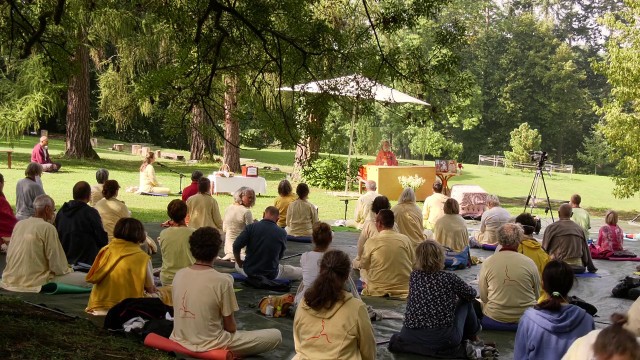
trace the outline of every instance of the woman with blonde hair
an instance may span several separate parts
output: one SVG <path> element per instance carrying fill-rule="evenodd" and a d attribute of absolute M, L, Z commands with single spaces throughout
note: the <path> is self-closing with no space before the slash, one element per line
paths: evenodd
<path fill-rule="evenodd" d="M 391 210 L 394 214 L 396 223 L 398 227 L 398 232 L 409 237 L 414 244 L 414 248 L 416 246 L 425 240 L 422 212 L 416 203 L 416 198 L 414 190 L 410 188 L 405 188 L 402 192 L 398 200 L 398 204 L 391 208 Z"/>
<path fill-rule="evenodd" d="M 140 181 L 139 188 L 137 192 L 139 194 L 143 193 L 162 194 L 169 194 L 170 189 L 166 187 L 162 187 L 160 183 L 157 181 L 155 171 L 153 165 L 152 165 L 155 161 L 155 156 L 154 152 L 150 151 L 145 157 L 145 158 L 139 169 L 140 173 Z"/>
<path fill-rule="evenodd" d="M 254 190 L 248 187 L 240 187 L 233 195 L 234 203 L 232 204 L 226 209 L 223 221 L 223 231 L 225 234 L 224 253 L 225 252 L 224 260 L 230 260 L 234 258 L 233 253 L 233 244 L 236 239 L 245 228 L 249 224 L 253 223 L 253 215 L 252 217 L 251 209 L 255 204 L 256 199 Z M 244 248 L 242 251 L 242 256 L 244 259 Z"/>
<path fill-rule="evenodd" d="M 294 320 L 294 339 L 296 355 L 293 359 L 353 359 L 372 360 L 376 358 L 376 343 L 366 305 L 350 293 L 344 290 L 345 282 L 350 278 L 351 268 L 349 256 L 340 250 L 330 250 L 323 255 L 318 276 L 309 289 L 305 292 L 302 303 L 298 306 Z"/>
<path fill-rule="evenodd" d="M 597 244 L 601 249 L 601 251 L 610 251 L 614 252 L 619 251 L 623 251 L 623 241 L 624 235 L 622 229 L 617 225 L 618 221 L 618 216 L 617 212 L 613 210 L 608 210 L 605 216 L 605 220 L 606 224 L 599 229 Z"/>
<path fill-rule="evenodd" d="M 464 340 L 478 341 L 477 335 L 481 329 L 480 323 L 473 308 L 472 302 L 476 296 L 476 291 L 463 280 L 453 273 L 444 271 L 445 260 L 444 247 L 432 240 L 427 240 L 418 245 L 416 252 L 416 260 L 410 277 L 409 294 L 403 326 L 400 332 L 391 337 L 389 348 L 391 352 L 404 352 L 422 355 L 455 358 L 461 357 L 466 359 L 465 348 L 462 344 Z"/>

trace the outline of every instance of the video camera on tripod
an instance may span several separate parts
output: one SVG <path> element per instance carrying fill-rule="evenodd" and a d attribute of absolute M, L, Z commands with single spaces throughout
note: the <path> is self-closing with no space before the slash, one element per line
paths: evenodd
<path fill-rule="evenodd" d="M 540 169 L 544 166 L 544 164 L 548 159 L 548 153 L 544 151 L 533 151 L 529 152 L 531 162 L 533 162 L 537 163 L 537 168 Z"/>

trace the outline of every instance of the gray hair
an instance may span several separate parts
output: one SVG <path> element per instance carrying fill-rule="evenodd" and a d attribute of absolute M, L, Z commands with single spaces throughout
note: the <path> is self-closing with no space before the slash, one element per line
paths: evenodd
<path fill-rule="evenodd" d="M 398 203 L 414 203 L 416 202 L 416 198 L 414 190 L 412 188 L 406 187 L 402 192 L 398 200 Z"/>
<path fill-rule="evenodd" d="M 54 202 L 52 198 L 48 195 L 45 194 L 41 194 L 34 199 L 33 206 L 35 210 L 43 209 L 48 206 L 52 208 L 54 207 Z"/>
<path fill-rule="evenodd" d="M 96 171 L 96 181 L 100 184 L 104 184 L 109 178 L 109 172 L 107 169 L 101 168 Z"/>
<path fill-rule="evenodd" d="M 366 190 L 370 191 L 374 191 L 377 189 L 377 185 L 375 181 L 371 180 L 369 180 L 365 182 L 365 186 Z"/>
<path fill-rule="evenodd" d="M 503 225 L 498 229 L 497 234 L 498 241 L 500 245 L 510 247 L 514 247 L 518 245 L 521 241 L 524 235 L 522 228 L 519 224 L 512 223 L 508 223 Z"/>
<path fill-rule="evenodd" d="M 40 176 L 42 174 L 43 170 L 43 169 L 42 165 L 34 162 L 30 162 L 27 166 L 25 170 L 25 176 L 30 177 Z"/>
<path fill-rule="evenodd" d="M 500 206 L 500 201 L 497 195 L 493 194 L 488 194 L 486 197 L 485 201 L 487 206 L 492 207 Z"/>
<path fill-rule="evenodd" d="M 244 186 L 242 187 L 241 187 L 233 193 L 233 198 L 235 203 L 240 204 L 242 204 L 242 197 L 251 192 L 255 194 L 255 192 L 252 188 Z M 249 207 L 251 207 L 255 205 L 255 195 L 253 199 L 252 201 L 249 205 Z"/>

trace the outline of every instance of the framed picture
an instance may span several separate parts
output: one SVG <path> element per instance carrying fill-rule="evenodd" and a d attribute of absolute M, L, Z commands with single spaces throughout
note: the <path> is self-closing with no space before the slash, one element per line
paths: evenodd
<path fill-rule="evenodd" d="M 451 174 L 457 174 L 458 170 L 458 165 L 456 160 L 435 160 L 436 174 L 444 174 L 442 175 Z"/>

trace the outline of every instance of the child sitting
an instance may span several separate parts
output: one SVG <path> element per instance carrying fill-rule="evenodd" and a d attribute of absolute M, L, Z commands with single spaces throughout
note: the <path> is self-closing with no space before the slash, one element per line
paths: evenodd
<path fill-rule="evenodd" d="M 302 270 L 302 282 L 299 287 L 295 299 L 295 304 L 298 304 L 303 297 L 306 289 L 310 288 L 317 277 L 319 272 L 319 264 L 324 254 L 328 249 L 332 241 L 333 234 L 330 226 L 327 223 L 321 222 L 313 225 L 312 236 L 312 242 L 315 248 L 311 251 L 303 253 L 301 257 L 300 263 Z"/>

